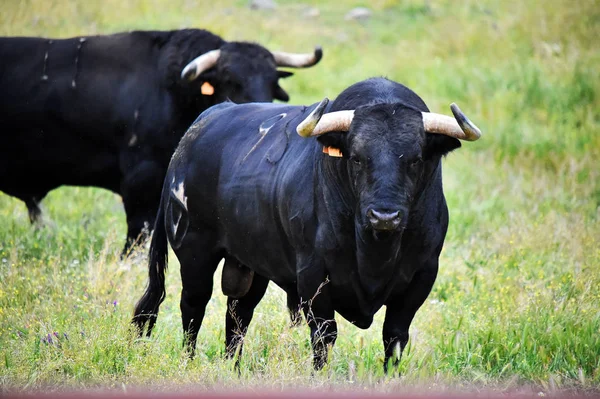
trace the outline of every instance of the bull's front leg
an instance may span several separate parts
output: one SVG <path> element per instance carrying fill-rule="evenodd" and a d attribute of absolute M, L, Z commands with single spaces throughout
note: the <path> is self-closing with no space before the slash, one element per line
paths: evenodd
<path fill-rule="evenodd" d="M 394 296 L 386 305 L 386 311 L 383 329 L 383 341 L 385 354 L 384 363 L 384 370 L 387 374 L 390 360 L 392 364 L 392 370 L 397 370 L 403 351 L 407 344 L 409 339 L 409 327 L 417 311 L 425 301 L 431 290 L 437 275 L 437 259 L 434 265 L 416 273 L 406 290 L 402 294 Z"/>
<path fill-rule="evenodd" d="M 313 365 L 316 370 L 321 370 L 326 363 L 328 356 L 328 349 L 334 345 L 337 337 L 337 324 L 334 318 L 334 309 L 331 301 L 330 290 L 328 283 L 328 279 L 323 266 L 323 262 L 315 262 L 311 257 L 307 257 L 301 260 L 298 275 L 298 289 L 304 313 L 311 332 L 311 340 L 313 352 Z"/>

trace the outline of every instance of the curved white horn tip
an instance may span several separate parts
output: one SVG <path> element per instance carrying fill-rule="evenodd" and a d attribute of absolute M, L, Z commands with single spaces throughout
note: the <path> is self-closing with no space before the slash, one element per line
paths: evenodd
<path fill-rule="evenodd" d="M 318 46 L 315 46 L 314 54 L 315 58 L 314 64 L 318 63 L 322 58 L 323 56 L 323 51 L 321 46 L 320 45 L 316 45 Z"/>
<path fill-rule="evenodd" d="M 481 132 L 479 128 L 472 122 L 469 119 L 460 109 L 456 103 L 451 103 L 450 107 L 453 114 L 456 120 L 465 134 L 465 140 L 470 141 L 474 141 L 478 140 L 481 136 Z"/>
<path fill-rule="evenodd" d="M 305 138 L 310 137 L 314 130 L 324 113 L 329 102 L 329 100 L 326 96 L 307 117 L 297 126 L 296 130 L 299 135 Z"/>
<path fill-rule="evenodd" d="M 181 79 L 184 80 L 188 80 L 190 81 L 195 79 L 196 75 L 196 65 L 192 64 L 190 64 L 185 67 L 181 73 Z"/>

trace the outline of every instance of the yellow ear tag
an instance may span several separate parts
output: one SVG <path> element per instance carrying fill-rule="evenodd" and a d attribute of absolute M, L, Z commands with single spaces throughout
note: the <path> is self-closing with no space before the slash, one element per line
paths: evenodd
<path fill-rule="evenodd" d="M 214 94 L 214 87 L 208 82 L 204 82 L 201 87 L 201 94 L 209 96 Z"/>
<path fill-rule="evenodd" d="M 337 157 L 343 157 L 343 156 L 340 149 L 333 147 L 323 147 L 323 153 L 330 155 L 328 156 Z"/>

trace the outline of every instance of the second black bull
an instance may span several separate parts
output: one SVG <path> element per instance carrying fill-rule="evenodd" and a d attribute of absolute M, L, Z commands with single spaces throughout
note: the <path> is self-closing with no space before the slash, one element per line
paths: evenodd
<path fill-rule="evenodd" d="M 236 352 L 270 279 L 287 292 L 289 297 L 299 297 L 311 332 L 315 368 L 322 367 L 327 357 L 327 349 L 338 337 L 334 311 L 361 328 L 369 327 L 377 310 L 386 305 L 383 335 L 386 368 L 392 357 L 396 365 L 409 337 L 409 324 L 429 293 L 438 273 L 438 260 L 448 227 L 448 212 L 442 188 L 441 157 L 460 146 L 460 140 L 477 140 L 481 132 L 453 105 L 454 118 L 429 112 L 421 98 L 403 85 L 381 78 L 362 81 L 343 91 L 328 110 L 326 100 L 310 107 L 263 104 L 221 104 L 204 112 L 185 135 L 171 161 L 165 182 L 150 251 L 148 288 L 136 307 L 134 321 L 141 331 L 148 322 L 150 333 L 165 295 L 164 274 L 167 263 L 167 240 L 180 261 L 182 285 L 181 306 L 183 329 L 192 353 L 212 290 L 213 275 L 221 258 L 229 257 L 238 261 L 247 280 L 238 300 L 229 297 L 226 321 L 226 345 L 229 355 Z"/>
<path fill-rule="evenodd" d="M 159 202 L 162 184 L 170 158 L 181 137 L 200 112 L 227 99 L 238 103 L 253 102 L 288 101 L 288 94 L 278 85 L 278 79 L 290 76 L 290 72 L 278 71 L 277 67 L 308 67 L 317 63 L 323 55 L 319 47 L 311 54 L 272 52 L 257 44 L 242 42 L 228 42 L 208 31 L 189 29 L 172 31 L 137 31 L 104 36 L 82 37 L 58 40 L 40 38 L 0 37 L 0 124 L 0 190 L 25 202 L 31 220 L 35 221 L 40 215 L 39 203 L 48 192 L 62 185 L 91 186 L 106 188 L 122 196 L 127 218 L 127 248 L 143 231 L 144 225 L 152 227 Z"/>

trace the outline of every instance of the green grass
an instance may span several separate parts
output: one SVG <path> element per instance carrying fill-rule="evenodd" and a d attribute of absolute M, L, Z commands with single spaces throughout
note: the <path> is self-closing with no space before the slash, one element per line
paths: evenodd
<path fill-rule="evenodd" d="M 326 95 L 331 98 L 352 83 L 371 76 L 385 76 L 404 83 L 421 95 L 433 111 L 449 113 L 449 104 L 455 100 L 485 134 L 479 142 L 467 144 L 444 160 L 444 185 L 452 220 L 440 261 L 441 269 L 433 291 L 411 326 L 411 340 L 401 364 L 402 377 L 392 379 L 382 374 L 381 311 L 370 330 L 360 330 L 339 319 L 340 335 L 325 371 L 311 375 L 308 328 L 289 328 L 283 292 L 271 286 L 248 332 L 240 376 L 223 357 L 225 300 L 217 284 L 199 339 L 199 354 L 192 362 L 183 354 L 178 295 L 181 288 L 175 256 L 167 277 L 167 297 L 152 339 L 136 340 L 128 328 L 134 303 L 143 292 L 147 272 L 144 252 L 125 262 L 117 259 L 125 232 L 124 214 L 119 197 L 100 189 L 60 188 L 44 199 L 46 227 L 30 227 L 25 206 L 13 198 L 0 196 L 0 389 L 149 388 L 162 390 L 283 388 L 328 389 L 369 389 L 387 392 L 418 390 L 479 389 L 552 391 L 556 389 L 600 391 L 600 46 L 600 3 L 596 1 L 443 1 L 439 0 L 307 2 L 279 1 L 276 11 L 250 11 L 246 1 L 197 2 L 193 1 L 6 1 L 1 5 L 0 34 L 63 37 L 114 32 L 136 28 L 159 29 L 202 26 L 230 39 L 258 41 L 272 49 L 308 52 L 316 43 L 324 46 L 324 61 L 282 82 L 295 104 L 314 103 Z M 370 6 L 374 13 L 368 22 L 345 22 L 344 15 L 352 6 Z M 302 16 L 308 4 L 320 8 L 317 20 Z"/>

